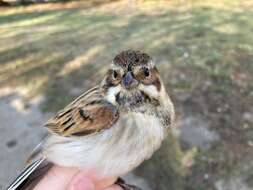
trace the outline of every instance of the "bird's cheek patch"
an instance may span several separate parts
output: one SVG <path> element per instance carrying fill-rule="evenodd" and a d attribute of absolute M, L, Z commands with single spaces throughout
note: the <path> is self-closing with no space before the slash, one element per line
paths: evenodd
<path fill-rule="evenodd" d="M 152 97 L 157 98 L 159 95 L 157 87 L 152 84 L 150 85 L 145 85 L 141 84 L 140 86 L 140 90 L 141 90 L 147 94 L 148 95 Z"/>
<path fill-rule="evenodd" d="M 157 77 L 157 79 L 152 82 L 152 84 L 158 89 L 156 90 L 160 92 L 161 88 L 161 83 L 159 79 Z"/>
<path fill-rule="evenodd" d="M 116 96 L 121 90 L 121 89 L 120 85 L 113 87 L 109 87 L 106 93 L 106 98 L 105 96 L 106 100 L 107 100 L 111 103 L 115 105 L 116 101 Z"/>

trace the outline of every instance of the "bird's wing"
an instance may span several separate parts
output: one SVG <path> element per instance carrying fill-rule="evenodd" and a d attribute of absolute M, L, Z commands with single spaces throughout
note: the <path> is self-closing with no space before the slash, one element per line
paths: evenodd
<path fill-rule="evenodd" d="M 45 125 L 50 131 L 59 135 L 64 136 L 82 136 L 90 134 L 101 131 L 101 130 L 110 128 L 117 120 L 119 117 L 119 113 L 117 108 L 112 104 L 103 98 L 100 92 L 98 87 L 95 87 L 82 95 L 75 100 L 65 108 L 58 113 L 55 117 L 51 118 Z"/>

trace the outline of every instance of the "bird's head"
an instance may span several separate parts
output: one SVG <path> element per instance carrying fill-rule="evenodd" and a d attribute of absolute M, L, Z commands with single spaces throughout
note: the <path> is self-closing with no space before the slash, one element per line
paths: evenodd
<path fill-rule="evenodd" d="M 155 105 L 159 104 L 160 99 L 167 95 L 166 94 L 165 90 L 158 71 L 154 63 L 149 55 L 145 53 L 138 51 L 128 50 L 122 52 L 115 56 L 111 65 L 101 85 L 105 93 L 107 100 L 114 104 L 130 109 L 140 107 L 144 104 L 150 103 Z"/>

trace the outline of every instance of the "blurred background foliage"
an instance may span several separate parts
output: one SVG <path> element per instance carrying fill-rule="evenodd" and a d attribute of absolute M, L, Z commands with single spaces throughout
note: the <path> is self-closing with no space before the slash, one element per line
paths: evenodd
<path fill-rule="evenodd" d="M 54 112 L 61 108 L 84 91 L 97 84 L 102 78 L 113 57 L 122 50 L 129 49 L 137 49 L 145 51 L 153 56 L 164 80 L 168 92 L 172 97 L 176 107 L 178 129 L 171 134 L 158 152 L 135 171 L 136 175 L 144 177 L 152 188 L 156 190 L 209 190 L 213 189 L 222 190 L 253 189 L 253 183 L 253 40 L 252 36 L 253 28 L 253 2 L 249 0 L 176 0 L 138 1 L 130 0 L 108 1 L 98 0 L 54 2 L 39 0 L 28 6 L 21 6 L 31 1 L 25 0 L 9 1 L 1 0 L 0 4 L 7 5 L 0 8 L 0 87 L 21 87 L 26 89 L 27 93 L 24 100 L 28 102 L 32 98 L 41 94 L 46 97 L 40 107 L 44 112 Z"/>

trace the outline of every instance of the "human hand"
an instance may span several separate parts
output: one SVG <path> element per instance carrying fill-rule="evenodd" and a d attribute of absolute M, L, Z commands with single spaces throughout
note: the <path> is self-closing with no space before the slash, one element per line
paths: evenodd
<path fill-rule="evenodd" d="M 46 190 L 44 189 L 51 190 L 121 190 L 123 189 L 119 186 L 114 184 L 117 179 L 117 178 L 98 179 L 98 176 L 93 172 L 82 171 L 78 169 L 74 168 L 69 168 L 58 166 L 54 166 L 46 175 L 36 186 L 33 190 Z"/>

